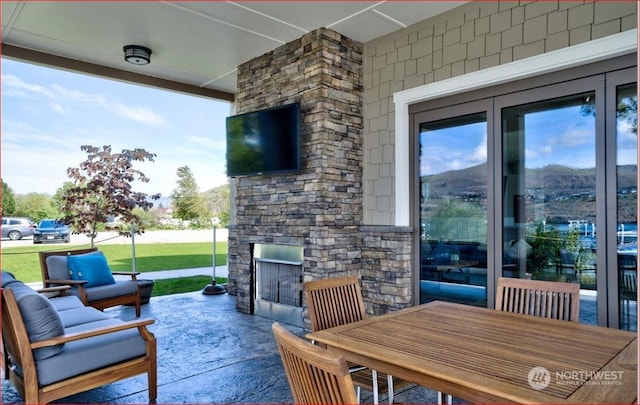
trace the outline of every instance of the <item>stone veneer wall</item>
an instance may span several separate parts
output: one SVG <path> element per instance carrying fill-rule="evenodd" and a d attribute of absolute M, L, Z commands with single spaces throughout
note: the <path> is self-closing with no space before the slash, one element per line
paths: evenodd
<path fill-rule="evenodd" d="M 302 116 L 302 172 L 294 174 L 238 177 L 235 181 L 236 220 L 229 233 L 229 292 L 237 294 L 237 307 L 241 312 L 252 313 L 252 246 L 256 243 L 266 243 L 304 246 L 304 279 L 309 280 L 317 278 L 359 273 L 361 265 L 361 238 L 359 232 L 362 216 L 362 45 L 328 29 L 319 29 L 238 67 L 237 114 L 300 101 Z"/>
<path fill-rule="evenodd" d="M 303 170 L 300 174 L 240 177 L 235 180 L 235 194 L 236 218 L 229 230 L 229 293 L 237 295 L 237 309 L 252 314 L 253 289 L 252 268 L 252 245 L 258 243 L 304 245 L 304 281 L 347 275 L 361 276 L 366 311 L 374 315 L 411 306 L 411 251 L 412 229 L 408 227 L 378 226 L 362 226 L 362 140 L 363 132 L 362 116 L 362 45 L 328 29 L 320 29 L 240 66 L 238 72 L 237 112 L 240 113 L 300 101 L 303 118 Z"/>
<path fill-rule="evenodd" d="M 397 92 L 571 46 L 637 28 L 637 1 L 471 1 L 454 9 L 366 43 L 364 65 L 364 135 L 364 173 L 363 178 L 364 200 L 363 222 L 368 225 L 394 225 L 395 211 L 405 207 L 395 207 L 395 129 L 393 94 Z"/>

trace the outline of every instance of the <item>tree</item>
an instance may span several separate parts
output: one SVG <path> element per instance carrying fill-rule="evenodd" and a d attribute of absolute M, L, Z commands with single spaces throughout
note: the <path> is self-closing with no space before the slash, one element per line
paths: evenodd
<path fill-rule="evenodd" d="M 60 218 L 61 214 L 58 208 L 56 207 L 52 197 L 46 194 L 36 193 L 27 193 L 29 194 L 16 196 L 16 207 L 14 215 L 27 217 L 33 220 L 37 223 L 46 218 L 56 219 Z"/>
<path fill-rule="evenodd" d="M 212 189 L 204 193 L 203 194 L 209 209 L 213 217 L 218 218 L 220 222 L 219 225 L 222 227 L 228 227 L 230 220 L 230 185 L 228 183 Z"/>
<path fill-rule="evenodd" d="M 15 211 L 15 197 L 13 191 L 4 181 L 5 180 L 0 179 L 0 181 L 2 184 L 2 198 L 1 203 L 0 210 L 3 216 L 12 215 Z"/>
<path fill-rule="evenodd" d="M 76 168 L 67 168 L 67 175 L 72 179 L 73 185 L 64 189 L 62 199 L 64 203 L 62 210 L 65 214 L 64 221 L 74 226 L 74 233 L 83 233 L 91 238 L 91 246 L 93 247 L 98 225 L 107 222 L 108 217 L 117 217 L 125 224 L 134 224 L 137 233 L 141 233 L 143 228 L 141 218 L 133 211 L 137 207 L 148 211 L 154 204 L 149 200 L 156 200 L 160 198 L 159 194 L 150 196 L 145 193 L 132 191 L 131 182 L 138 180 L 146 183 L 150 180 L 140 171 L 132 167 L 134 162 L 154 161 L 156 156 L 143 149 L 123 150 L 119 153 L 111 153 L 111 145 L 104 145 L 102 149 L 89 145 L 83 145 L 80 150 L 87 153 L 87 160 L 83 162 Z"/>
<path fill-rule="evenodd" d="M 199 192 L 199 188 L 193 174 L 188 166 L 182 166 L 177 169 L 178 183 L 177 187 L 172 191 L 171 197 L 174 208 L 174 216 L 183 220 L 199 220 L 208 219 L 210 216 L 205 200 Z"/>

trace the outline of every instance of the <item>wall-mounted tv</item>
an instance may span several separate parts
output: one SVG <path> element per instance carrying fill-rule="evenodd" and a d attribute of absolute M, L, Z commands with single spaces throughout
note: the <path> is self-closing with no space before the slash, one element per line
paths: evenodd
<path fill-rule="evenodd" d="M 226 121 L 227 161 L 227 176 L 232 177 L 261 174 L 292 173 L 301 171 L 300 103 L 296 103 L 227 117 Z"/>

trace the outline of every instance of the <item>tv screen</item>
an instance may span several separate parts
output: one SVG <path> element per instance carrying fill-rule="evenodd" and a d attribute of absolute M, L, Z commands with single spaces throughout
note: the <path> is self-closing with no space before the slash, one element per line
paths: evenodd
<path fill-rule="evenodd" d="M 226 118 L 227 144 L 227 176 L 232 177 L 260 174 L 277 173 L 289 173 L 301 171 L 301 163 L 300 106 L 298 102 L 283 106 L 231 116 Z"/>

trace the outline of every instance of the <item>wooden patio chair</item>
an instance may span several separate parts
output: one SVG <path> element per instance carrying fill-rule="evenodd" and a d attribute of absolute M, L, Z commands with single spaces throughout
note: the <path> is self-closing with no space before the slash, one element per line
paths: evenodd
<path fill-rule="evenodd" d="M 140 286 L 137 281 L 138 272 L 109 271 L 111 275 L 126 275 L 132 279 L 117 281 L 111 284 L 92 286 L 85 281 L 72 278 L 69 273 L 69 257 L 73 256 L 77 258 L 93 255 L 102 254 L 96 247 L 83 249 L 39 252 L 39 257 L 44 288 L 62 285 L 67 285 L 73 288 L 68 291 L 69 294 L 78 296 L 84 304 L 100 310 L 119 305 L 131 305 L 135 306 L 136 317 L 140 317 L 141 312 L 140 303 Z"/>
<path fill-rule="evenodd" d="M 579 318 L 579 307 L 580 283 L 573 283 L 557 282 L 500 277 L 497 284 L 496 301 L 495 308 L 498 310 L 542 317 L 577 322 Z"/>
<path fill-rule="evenodd" d="M 314 332 L 363 320 L 367 317 L 358 277 L 346 277 L 318 280 L 305 283 L 305 291 L 311 325 Z M 362 366 L 348 363 L 350 369 L 353 382 L 357 389 L 357 399 L 360 400 L 360 389 L 364 388 L 373 392 L 374 404 L 378 404 L 379 394 L 387 394 L 389 403 L 393 403 L 394 389 L 409 384 L 407 382 Z"/>
<path fill-rule="evenodd" d="M 272 327 L 293 397 L 295 404 L 353 404 L 357 403 L 353 382 L 344 358 L 320 347 L 307 342 L 293 334 L 276 322 Z"/>

